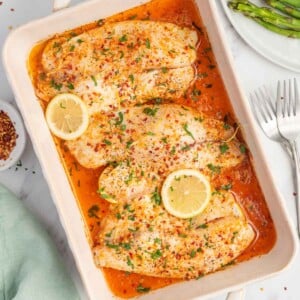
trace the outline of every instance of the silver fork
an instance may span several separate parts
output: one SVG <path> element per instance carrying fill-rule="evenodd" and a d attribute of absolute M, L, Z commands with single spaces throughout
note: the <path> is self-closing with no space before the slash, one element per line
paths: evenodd
<path fill-rule="evenodd" d="M 291 151 L 290 146 L 288 142 L 280 133 L 278 129 L 276 117 L 276 109 L 275 104 L 271 99 L 270 95 L 266 87 L 264 86 L 251 94 L 250 95 L 251 103 L 251 107 L 259 125 L 266 136 L 270 139 L 283 145 L 287 152 L 291 157 Z"/>
<path fill-rule="evenodd" d="M 287 81 L 285 80 L 281 83 L 279 80 L 277 88 L 276 112 L 278 128 L 280 133 L 288 142 L 292 151 L 292 155 L 294 160 L 293 171 L 295 175 L 296 182 L 296 201 L 297 223 L 298 234 L 300 238 L 300 179 L 299 164 L 296 140 L 300 133 L 300 99 L 296 79 Z M 283 84 L 283 94 L 282 91 L 282 86 Z"/>

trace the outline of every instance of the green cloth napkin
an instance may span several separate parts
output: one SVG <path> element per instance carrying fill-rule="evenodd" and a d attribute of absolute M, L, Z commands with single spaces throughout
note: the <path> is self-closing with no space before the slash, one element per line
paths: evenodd
<path fill-rule="evenodd" d="M 0 184 L 0 300 L 78 300 L 79 296 L 72 281 L 66 272 L 55 248 L 47 233 L 35 219 L 31 216 L 22 203 L 10 192 Z"/>

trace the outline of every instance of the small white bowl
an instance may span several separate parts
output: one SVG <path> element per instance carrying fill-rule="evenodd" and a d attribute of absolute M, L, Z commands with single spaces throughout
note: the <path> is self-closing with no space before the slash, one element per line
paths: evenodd
<path fill-rule="evenodd" d="M 0 158 L 0 171 L 6 170 L 7 169 L 16 163 L 20 158 L 24 150 L 26 142 L 26 135 L 22 119 L 21 117 L 15 108 L 7 102 L 0 100 L 0 111 L 4 112 L 8 115 L 12 122 L 15 128 L 16 132 L 18 136 L 16 141 L 16 145 L 7 160 L 1 160 Z"/>

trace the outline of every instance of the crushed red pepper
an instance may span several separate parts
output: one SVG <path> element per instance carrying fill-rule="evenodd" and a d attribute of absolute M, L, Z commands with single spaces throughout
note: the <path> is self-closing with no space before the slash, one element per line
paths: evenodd
<path fill-rule="evenodd" d="M 13 123 L 9 117 L 5 112 L 1 110 L 0 113 L 0 159 L 3 160 L 7 160 L 12 152 L 16 145 L 16 141 L 18 137 L 16 130 Z"/>

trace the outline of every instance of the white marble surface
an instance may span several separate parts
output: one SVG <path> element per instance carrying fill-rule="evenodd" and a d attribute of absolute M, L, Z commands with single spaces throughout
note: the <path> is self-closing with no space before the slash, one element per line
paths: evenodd
<path fill-rule="evenodd" d="M 88 299 L 83 287 L 67 242 L 66 237 L 61 225 L 38 161 L 36 157 L 29 139 L 26 148 L 21 160 L 22 164 L 17 165 L 9 170 L 0 173 L 0 182 L 12 190 L 16 195 L 22 199 L 30 211 L 34 213 L 50 234 L 55 242 L 71 275 L 76 283 L 82 299 Z M 234 59 L 237 73 L 244 89 L 247 94 L 254 89 L 264 84 L 274 88 L 278 79 L 297 77 L 300 83 L 300 74 L 294 73 L 277 66 L 263 58 L 242 41 L 232 27 L 219 6 L 219 11 L 226 34 Z M 292 266 L 281 274 L 273 278 L 246 287 L 246 300 L 296 300 L 300 299 L 300 291 L 299 287 L 300 255 L 298 255 Z M 42 17 L 51 13 L 52 0 L 2 0 L 0 7 L 0 50 L 2 48 L 5 38 L 12 29 L 31 20 Z M 292 175 L 287 156 L 278 145 L 268 140 L 260 132 L 260 137 L 265 149 L 275 181 L 284 197 L 290 215 L 294 222 L 296 218 L 293 192 Z M 14 104 L 13 94 L 5 75 L 1 61 L 0 66 L 0 98 Z M 213 300 L 223 300 L 227 296 L 221 295 Z M 73 4 L 81 2 L 77 0 Z"/>

